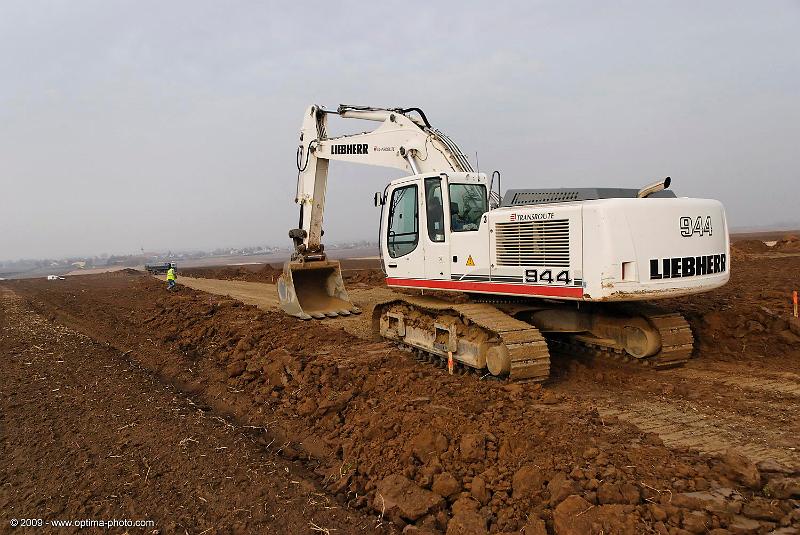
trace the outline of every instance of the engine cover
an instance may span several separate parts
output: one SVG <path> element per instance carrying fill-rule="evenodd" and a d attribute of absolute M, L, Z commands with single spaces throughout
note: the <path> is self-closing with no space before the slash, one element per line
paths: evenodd
<path fill-rule="evenodd" d="M 505 283 L 502 293 L 594 301 L 625 301 L 664 298 L 705 291 L 725 284 L 729 279 L 730 262 L 728 230 L 723 207 L 718 201 L 701 199 L 651 198 L 617 198 L 500 208 L 488 213 L 490 252 L 488 281 Z M 477 274 L 466 273 L 474 281 Z"/>

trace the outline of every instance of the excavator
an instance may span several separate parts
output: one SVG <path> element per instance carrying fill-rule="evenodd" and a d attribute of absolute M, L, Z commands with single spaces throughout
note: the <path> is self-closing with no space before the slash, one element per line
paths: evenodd
<path fill-rule="evenodd" d="M 280 305 L 287 314 L 307 320 L 361 313 L 348 297 L 338 262 L 328 258 L 321 240 L 329 161 L 339 161 L 401 169 L 410 175 L 390 182 L 373 200 L 381 210 L 379 227 L 381 260 L 388 287 L 407 290 L 373 308 L 372 320 L 375 333 L 416 351 L 421 358 L 514 381 L 539 382 L 549 379 L 551 350 L 610 355 L 658 368 L 679 367 L 691 357 L 694 337 L 686 320 L 679 314 L 653 306 L 653 301 L 708 291 L 726 284 L 730 275 L 730 243 L 724 207 L 716 200 L 676 197 L 668 177 L 640 189 L 605 188 L 510 189 L 501 195 L 499 172 L 477 173 L 459 147 L 442 131 L 432 126 L 420 108 L 387 108 L 341 105 L 335 111 L 314 105 L 305 111 L 297 150 L 299 227 L 288 232 L 295 248 L 277 283 Z M 328 117 L 377 122 L 377 128 L 360 134 L 329 136 Z M 467 299 L 445 299 L 456 291 Z"/>

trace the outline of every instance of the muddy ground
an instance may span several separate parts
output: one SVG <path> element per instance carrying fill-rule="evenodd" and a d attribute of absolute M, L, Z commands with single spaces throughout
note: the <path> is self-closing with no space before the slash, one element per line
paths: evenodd
<path fill-rule="evenodd" d="M 800 256 L 736 252 L 731 284 L 712 293 L 666 303 L 687 315 L 697 339 L 695 357 L 682 369 L 655 372 L 629 363 L 555 355 L 553 379 L 543 386 L 509 384 L 476 375 L 450 375 L 385 342 L 370 339 L 365 316 L 311 324 L 283 316 L 263 294 L 275 288 L 266 282 L 251 287 L 240 281 L 205 281 L 207 292 L 182 285 L 179 292 L 166 294 L 162 282 L 134 271 L 62 280 L 3 283 L 0 346 L 3 361 L 0 498 L 4 517 L 152 518 L 161 532 L 348 533 L 352 531 L 466 534 L 492 532 L 559 533 L 798 533 L 800 519 L 800 337 L 789 321 L 790 291 L 800 285 Z M 350 294 L 365 309 L 389 290 L 359 282 Z M 225 296 L 230 282 L 241 284 L 236 299 Z"/>
<path fill-rule="evenodd" d="M 132 355 L 36 312 L 17 294 L 0 287 L 0 350 L 3 380 L 0 384 L 0 533 L 39 531 L 43 528 L 11 529 L 13 519 L 72 520 L 153 520 L 159 533 L 311 533 L 314 526 L 335 528 L 344 533 L 358 533 L 379 529 L 374 518 L 341 506 L 319 486 L 316 476 L 303 466 L 275 453 L 275 448 L 266 448 L 260 429 L 247 428 L 223 412 L 215 412 L 195 396 Z M 138 528 L 129 531 L 153 533 L 153 528 Z"/>

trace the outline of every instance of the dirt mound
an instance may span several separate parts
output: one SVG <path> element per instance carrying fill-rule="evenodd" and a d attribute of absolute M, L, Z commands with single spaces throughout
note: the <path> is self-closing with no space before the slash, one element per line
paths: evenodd
<path fill-rule="evenodd" d="M 276 267 L 269 264 L 263 265 L 233 266 L 190 268 L 182 269 L 180 274 L 190 277 L 226 280 L 236 280 L 254 282 L 264 282 L 275 283 L 282 272 L 282 268 Z M 345 284 L 360 284 L 368 286 L 385 286 L 385 276 L 381 269 L 365 268 L 356 268 L 354 269 L 343 269 L 342 274 Z"/>
<path fill-rule="evenodd" d="M 732 251 L 735 251 L 745 253 L 760 253 L 768 251 L 769 247 L 762 240 L 741 240 L 733 243 L 731 246 Z"/>
<path fill-rule="evenodd" d="M 349 269 L 347 270 L 343 270 L 343 279 L 346 285 L 353 284 L 363 284 L 369 286 L 385 286 L 385 275 L 381 269 Z"/>
<path fill-rule="evenodd" d="M 255 280 L 265 282 L 276 282 L 278 277 L 282 274 L 282 268 L 277 268 L 269 264 L 267 264 L 262 268 L 255 273 Z"/>
<path fill-rule="evenodd" d="M 787 235 L 782 239 L 776 242 L 774 249 L 779 251 L 786 252 L 800 252 L 800 238 L 795 235 Z"/>
<path fill-rule="evenodd" d="M 167 294 L 160 283 L 149 278 L 86 278 L 30 294 L 40 308 L 111 344 L 206 404 L 210 409 L 261 431 L 257 439 L 290 459 L 306 459 L 328 491 L 349 506 L 375 511 L 382 518 L 436 532 L 513 532 L 538 519 L 559 533 L 585 527 L 574 519 L 579 513 L 608 533 L 701 531 L 749 523 L 764 531 L 780 522 L 797 523 L 790 499 L 767 500 L 746 480 L 723 460 L 665 446 L 658 437 L 615 417 L 602 417 L 593 403 L 537 385 L 507 384 L 474 376 L 454 376 L 418 362 L 385 342 L 368 342 L 321 323 L 305 323 L 276 312 L 262 311 L 233 300 L 186 289 Z M 702 338 L 729 330 L 727 316 L 702 322 L 712 309 L 740 315 L 751 311 L 728 302 L 728 309 L 706 296 L 683 307 L 696 310 L 694 323 Z M 694 494 L 728 488 L 713 508 Z M 782 492 L 793 492 L 791 484 L 774 484 Z M 780 474 L 784 478 L 797 477 L 790 471 Z"/>
<path fill-rule="evenodd" d="M 187 268 L 181 269 L 179 274 L 190 277 L 215 279 L 226 280 L 235 280 L 255 282 L 267 282 L 274 283 L 283 270 L 274 267 L 269 264 L 257 264 L 259 265 L 237 266 L 218 266 L 194 268 Z"/>

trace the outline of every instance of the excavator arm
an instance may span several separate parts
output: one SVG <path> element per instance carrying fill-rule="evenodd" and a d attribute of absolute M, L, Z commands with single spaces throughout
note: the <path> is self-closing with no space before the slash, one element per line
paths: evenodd
<path fill-rule="evenodd" d="M 335 113 L 316 106 L 310 106 L 305 113 L 297 153 L 298 180 L 295 202 L 300 204 L 300 227 L 290 232 L 290 236 L 295 242 L 296 256 L 307 260 L 324 259 L 324 249 L 321 244 L 321 237 L 329 161 L 339 161 L 406 170 L 410 174 L 449 172 L 470 172 L 472 168 L 461 150 L 442 132 L 431 127 L 422 111 L 416 108 L 402 109 L 389 109 L 349 106 L 341 105 Z M 327 133 L 328 115 L 336 115 L 348 119 L 358 119 L 379 122 L 379 126 L 373 131 L 330 138 Z"/>
<path fill-rule="evenodd" d="M 432 127 L 422 111 L 418 108 L 392 109 L 341 105 L 336 111 L 329 111 L 314 105 L 309 107 L 304 115 L 297 154 L 298 175 L 295 202 L 300 205 L 299 227 L 288 232 L 295 249 L 278 282 L 278 289 L 281 306 L 288 314 L 304 319 L 343 315 L 361 312 L 350 301 L 343 284 L 339 263 L 327 259 L 321 240 L 329 161 L 340 161 L 406 170 L 410 174 L 453 172 L 469 172 L 473 170 L 462 151 L 442 132 Z M 381 123 L 376 129 L 364 133 L 334 137 L 328 136 L 328 118 L 331 114 L 348 119 L 359 119 Z"/>

